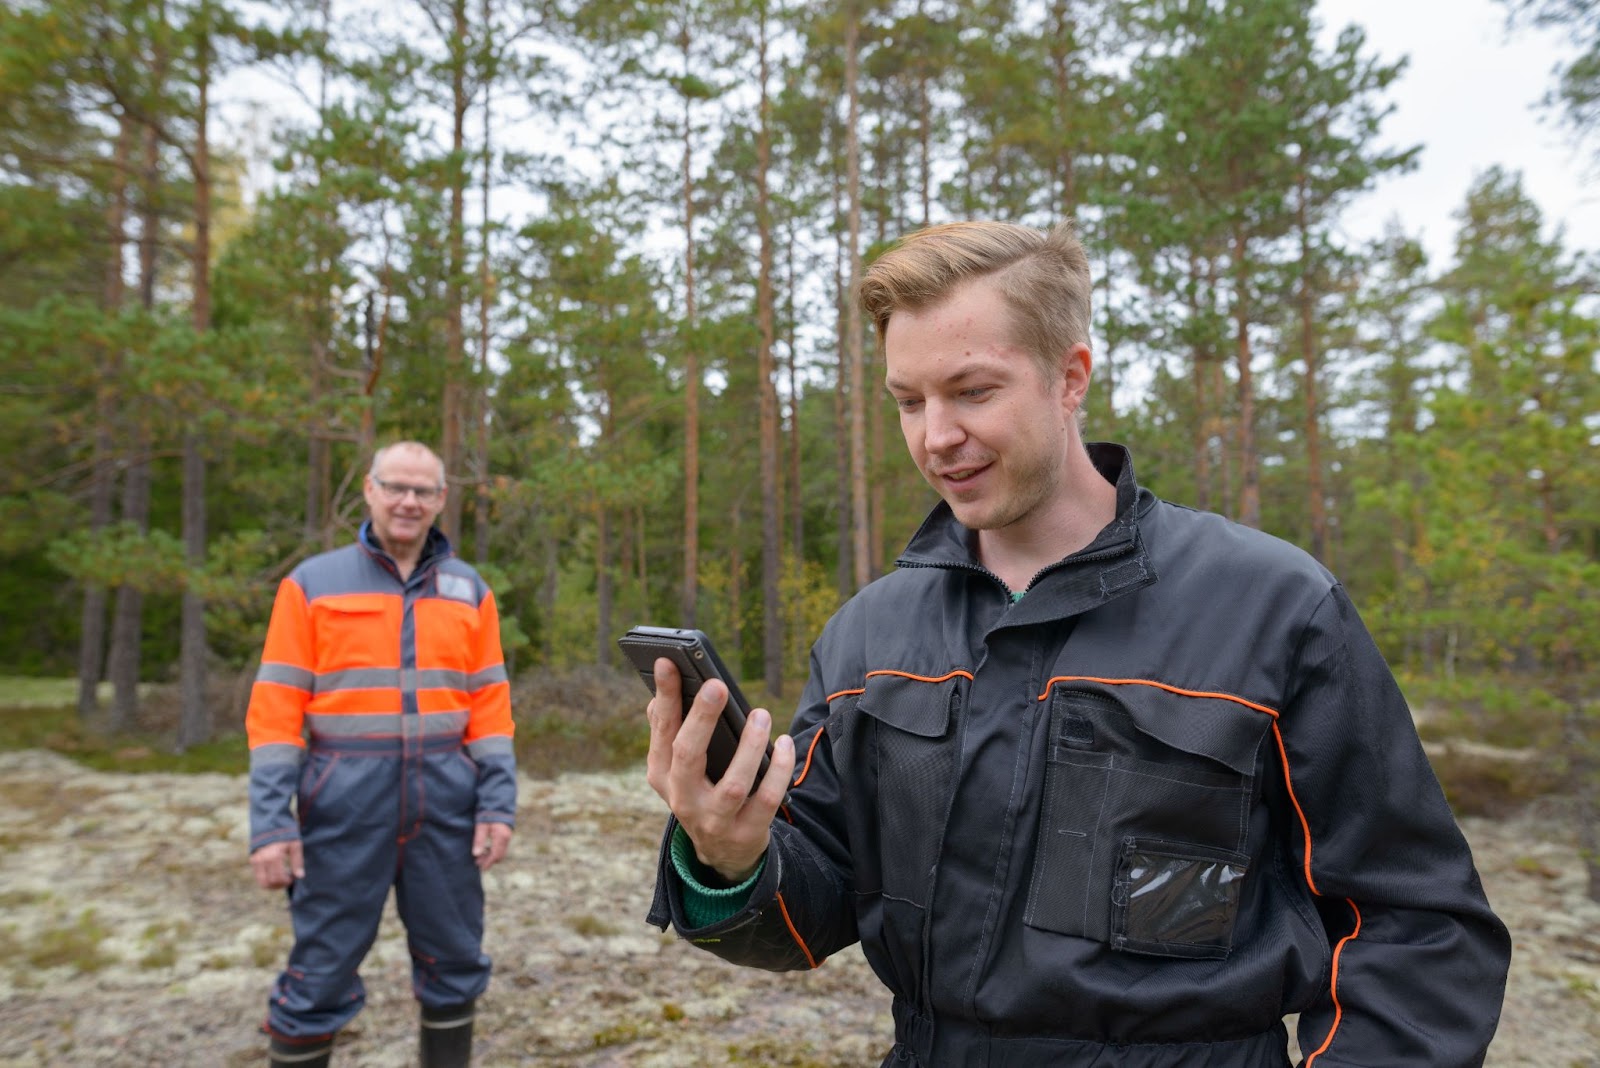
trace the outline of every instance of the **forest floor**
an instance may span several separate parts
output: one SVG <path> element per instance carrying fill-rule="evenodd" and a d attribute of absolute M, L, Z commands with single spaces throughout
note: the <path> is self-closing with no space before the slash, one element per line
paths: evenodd
<path fill-rule="evenodd" d="M 289 926 L 282 895 L 255 888 L 245 860 L 245 781 L 233 775 L 122 774 L 91 771 L 46 750 L 0 753 L 0 1066 L 158 1065 L 220 1068 L 264 1064 L 264 1039 L 258 1032 L 270 984 L 289 947 Z M 495 980 L 480 1004 L 476 1065 L 641 1066 L 864 1066 L 877 1064 L 890 1042 L 888 998 L 856 950 L 841 953 L 816 972 L 783 976 L 733 968 L 644 924 L 663 810 L 638 771 L 524 780 L 514 851 L 486 880 L 490 902 L 487 948 L 495 960 Z M 1600 1068 L 1600 906 L 1589 901 L 1571 830 L 1555 816 L 1532 809 L 1506 820 L 1464 819 L 1491 901 L 1515 934 L 1515 952 L 1503 1017 L 1487 1062 L 1491 1067 Z M 335 1065 L 393 1068 L 414 1063 L 415 1016 L 404 937 L 391 909 L 363 971 L 369 994 L 367 1009 L 341 1037 Z"/>

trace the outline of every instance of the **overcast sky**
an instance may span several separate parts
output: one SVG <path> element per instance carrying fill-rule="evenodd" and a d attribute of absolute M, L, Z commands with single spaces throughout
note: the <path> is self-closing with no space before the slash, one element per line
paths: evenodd
<path fill-rule="evenodd" d="M 1491 0 L 1321 0 L 1318 11 L 1329 36 L 1353 22 L 1366 28 L 1369 51 L 1388 61 L 1408 54 L 1411 62 L 1390 93 L 1397 109 L 1384 126 L 1384 141 L 1391 145 L 1424 145 L 1419 169 L 1405 176 L 1384 178 L 1375 193 L 1351 209 L 1348 226 L 1353 236 L 1377 236 L 1388 218 L 1398 216 L 1407 232 L 1421 236 L 1438 268 L 1452 256 L 1457 213 L 1475 176 L 1496 163 L 1522 172 L 1524 189 L 1544 211 L 1547 237 L 1554 223 L 1565 223 L 1567 250 L 1600 251 L 1600 192 L 1584 188 L 1585 171 L 1600 172 L 1587 150 L 1573 147 L 1569 133 L 1535 105 L 1554 84 L 1552 64 L 1572 51 L 1561 34 L 1525 28 L 1506 33 L 1506 7 Z"/>

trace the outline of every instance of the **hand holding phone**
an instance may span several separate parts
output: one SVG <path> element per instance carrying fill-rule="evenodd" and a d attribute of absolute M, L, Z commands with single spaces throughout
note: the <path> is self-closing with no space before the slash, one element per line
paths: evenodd
<path fill-rule="evenodd" d="M 705 681 L 717 679 L 727 687 L 728 698 L 706 750 L 706 776 L 713 784 L 721 779 L 739 744 L 751 709 L 732 674 L 723 663 L 706 635 L 695 629 L 635 626 L 617 641 L 653 695 L 655 691 L 654 664 L 659 657 L 669 659 L 678 670 L 682 688 L 682 708 L 685 715 Z M 769 769 L 771 746 L 769 742 L 751 788 L 759 785 Z"/>
<path fill-rule="evenodd" d="M 740 884 L 758 870 L 769 845 L 773 819 L 785 799 L 795 764 L 795 748 L 788 734 L 767 743 L 747 794 L 732 796 L 715 785 L 735 759 L 749 765 L 751 753 L 737 754 L 747 719 L 753 715 L 763 734 L 771 728 L 767 713 L 751 709 L 705 635 L 695 630 L 635 627 L 618 642 L 653 693 L 657 684 L 655 665 L 663 657 L 674 665 L 679 679 L 682 717 L 675 721 L 670 715 L 653 715 L 646 776 L 652 788 L 665 801 L 692 842 L 697 860 L 730 886 Z M 707 714 L 710 701 L 695 702 L 694 697 L 713 678 L 723 683 L 729 696 L 713 722 Z M 701 775 L 699 761 L 679 765 L 676 742 L 687 729 L 697 740 L 685 748 L 692 751 L 704 738 L 706 772 Z M 661 684 L 668 684 L 672 676 L 663 668 Z"/>

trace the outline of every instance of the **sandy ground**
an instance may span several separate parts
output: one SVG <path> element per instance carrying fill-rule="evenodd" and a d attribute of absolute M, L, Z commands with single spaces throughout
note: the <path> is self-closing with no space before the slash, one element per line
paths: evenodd
<path fill-rule="evenodd" d="M 133 776 L 90 772 L 50 753 L 0 753 L 0 1066 L 239 1066 L 264 1064 L 264 1040 L 258 1032 L 268 988 L 288 949 L 289 931 L 282 895 L 255 889 L 245 861 L 245 782 L 230 776 Z M 523 781 L 519 830 L 511 858 L 489 875 L 489 950 L 496 960 L 496 979 L 480 1005 L 477 1065 L 670 1066 L 770 1065 L 799 1067 L 877 1065 L 891 1034 L 887 996 L 855 950 L 840 954 L 814 973 L 780 976 L 733 968 L 644 924 L 662 810 L 638 773 Z M 1527 816 L 1508 822 L 1470 820 L 1465 824 L 1492 902 L 1514 932 L 1516 949 L 1507 1001 L 1488 1065 L 1600 1068 L 1600 906 L 1586 900 L 1582 868 L 1567 833 L 1550 821 Z M 415 1019 L 404 936 L 391 911 L 363 972 L 369 991 L 368 1009 L 341 1038 L 335 1065 L 394 1068 L 414 1063 Z"/>

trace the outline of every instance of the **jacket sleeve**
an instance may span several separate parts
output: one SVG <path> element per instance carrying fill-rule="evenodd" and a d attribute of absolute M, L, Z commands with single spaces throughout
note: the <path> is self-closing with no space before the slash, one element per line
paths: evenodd
<path fill-rule="evenodd" d="M 1481 1065 L 1499 1019 L 1510 955 L 1510 934 L 1490 909 L 1468 848 L 1423 751 L 1409 709 L 1391 673 L 1342 588 L 1335 585 L 1314 612 L 1300 644 L 1291 693 L 1277 724 L 1285 785 L 1298 817 L 1301 874 L 1317 899 L 1332 949 L 1330 991 L 1299 1019 L 1299 1039 L 1306 1068 L 1344 1068 L 1380 1064 L 1426 1064 L 1439 1068 Z"/>
<path fill-rule="evenodd" d="M 479 607 L 478 646 L 473 652 L 473 671 L 468 684 L 470 703 L 468 727 L 464 739 L 469 753 L 478 767 L 476 821 L 514 825 L 517 792 L 513 743 L 514 727 L 511 708 L 509 682 L 502 651 L 498 611 L 493 592 L 485 592 Z"/>
<path fill-rule="evenodd" d="M 684 886 L 671 861 L 670 847 L 677 820 L 669 819 L 660 852 L 655 895 L 648 921 L 664 930 L 670 923 L 681 937 L 732 963 L 776 971 L 818 968 L 827 957 L 857 941 L 847 843 L 842 827 L 838 790 L 825 730 L 828 707 L 814 651 L 811 675 L 792 729 L 798 761 L 791 789 L 773 824 L 765 862 L 743 907 L 725 919 L 703 927 L 693 927 L 684 909 Z"/>
<path fill-rule="evenodd" d="M 246 715 L 246 731 L 250 755 L 249 796 L 251 852 L 272 842 L 297 840 L 301 835 L 292 808 L 305 748 L 302 730 L 306 707 L 312 696 L 315 664 L 310 616 L 303 591 L 292 574 L 280 583 L 271 615 L 261 660 Z"/>

